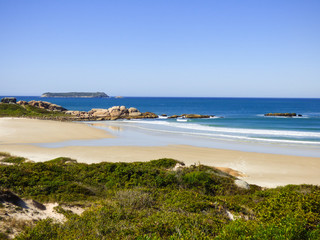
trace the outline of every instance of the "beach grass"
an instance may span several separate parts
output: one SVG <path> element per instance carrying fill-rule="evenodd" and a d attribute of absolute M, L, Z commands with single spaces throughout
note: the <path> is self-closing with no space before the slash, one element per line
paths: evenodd
<path fill-rule="evenodd" d="M 0 106 L 0 117 L 68 117 L 68 115 L 67 115 L 62 112 L 58 112 L 50 111 L 29 105 L 21 106 L 23 105 L 13 104 L 1 103 Z"/>
<path fill-rule="evenodd" d="M 67 219 L 65 223 L 59 223 L 49 219 L 39 221 L 31 227 L 27 227 L 16 239 L 173 239 L 320 239 L 320 187 L 312 185 L 291 185 L 270 189 L 263 189 L 255 185 L 250 185 L 250 189 L 239 188 L 234 182 L 235 178 L 212 167 L 201 165 L 194 165 L 186 167 L 180 162 L 173 159 L 160 159 L 147 162 L 83 164 L 69 158 L 58 158 L 50 161 L 36 163 L 24 162 L 11 165 L 0 165 L 0 185 L 2 189 L 9 189 L 21 197 L 35 199 L 42 202 L 55 202 L 73 204 L 79 204 L 86 207 L 86 211 L 80 216 L 60 209 Z"/>

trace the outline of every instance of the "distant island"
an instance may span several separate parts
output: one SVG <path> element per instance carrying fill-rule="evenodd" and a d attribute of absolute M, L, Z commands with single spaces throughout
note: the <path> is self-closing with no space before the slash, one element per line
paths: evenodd
<path fill-rule="evenodd" d="M 74 92 L 60 93 L 56 93 L 46 92 L 41 95 L 41 97 L 57 97 L 55 98 L 62 97 L 79 98 L 108 98 L 109 96 L 103 92 Z"/>

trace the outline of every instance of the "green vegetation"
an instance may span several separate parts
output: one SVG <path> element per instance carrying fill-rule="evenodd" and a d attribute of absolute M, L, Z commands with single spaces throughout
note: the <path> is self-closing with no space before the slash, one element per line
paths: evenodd
<path fill-rule="evenodd" d="M 39 221 L 32 227 L 27 227 L 23 233 L 15 238 L 21 239 L 320 239 L 320 187 L 309 185 L 289 186 L 264 190 L 257 186 L 251 184 L 249 190 L 241 189 L 234 184 L 235 178 L 214 168 L 201 165 L 172 169 L 181 162 L 171 159 L 161 159 L 148 162 L 83 164 L 68 158 L 58 158 L 47 162 L 37 163 L 22 162 L 14 165 L 0 165 L 0 186 L 16 193 L 21 197 L 30 198 L 43 202 L 56 201 L 62 203 L 86 205 L 87 209 L 81 216 L 59 209 L 67 217 L 67 221 L 63 223 L 57 223 L 50 219 Z M 229 219 L 232 213 L 234 220 Z"/>
<path fill-rule="evenodd" d="M 6 153 L 0 152 L 0 163 L 7 163 L 18 164 L 22 163 L 26 161 L 26 159 L 22 157 L 12 156 L 10 154 Z"/>
<path fill-rule="evenodd" d="M 69 116 L 65 114 L 60 112 L 56 112 L 50 111 L 29 105 L 22 106 L 17 104 L 13 104 L 1 103 L 0 106 L 0 117 L 40 117 L 47 118 L 62 117 L 66 118 Z"/>

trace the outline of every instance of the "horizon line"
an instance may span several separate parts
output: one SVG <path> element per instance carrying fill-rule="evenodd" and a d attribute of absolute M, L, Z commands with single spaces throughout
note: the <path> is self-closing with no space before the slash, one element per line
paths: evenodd
<path fill-rule="evenodd" d="M 320 99 L 320 97 L 251 97 L 253 96 L 248 97 L 244 97 L 236 96 L 230 97 L 228 96 L 224 97 L 218 96 L 220 97 L 206 96 L 128 96 L 114 95 L 116 96 L 102 97 L 103 98 L 115 98 L 120 96 L 123 98 L 244 98 L 261 99 L 265 98 L 274 99 Z M 5 95 L 0 95 L 2 97 L 26 97 L 37 97 L 41 98 L 41 95 L 12 95 L 9 94 Z M 71 97 L 66 97 L 69 98 L 73 98 Z M 54 98 L 56 97 L 52 97 L 50 98 Z M 64 97 L 60 97 L 58 98 L 62 98 Z M 42 97 L 45 98 L 47 97 Z M 100 97 L 95 97 L 98 98 Z"/>

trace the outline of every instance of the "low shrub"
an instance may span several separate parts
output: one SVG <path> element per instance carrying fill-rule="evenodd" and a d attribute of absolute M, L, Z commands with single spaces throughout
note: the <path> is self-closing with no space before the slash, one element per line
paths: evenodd
<path fill-rule="evenodd" d="M 148 162 L 83 164 L 69 158 L 57 158 L 47 162 L 37 163 L 22 162 L 12 165 L 0 165 L 0 186 L 4 189 L 10 189 L 22 197 L 33 198 L 40 201 L 51 201 L 79 203 L 92 206 L 79 216 L 57 207 L 58 212 L 65 214 L 68 220 L 64 223 L 57 223 L 49 219 L 41 220 L 21 234 L 16 239 L 23 239 L 312 239 L 319 239 L 320 233 L 320 187 L 309 185 L 291 185 L 279 188 L 263 190 L 259 186 L 250 185 L 250 190 L 240 189 L 234 183 L 235 178 L 216 169 L 201 165 L 197 165 L 176 169 L 172 168 L 181 162 L 171 159 L 161 159 Z"/>

